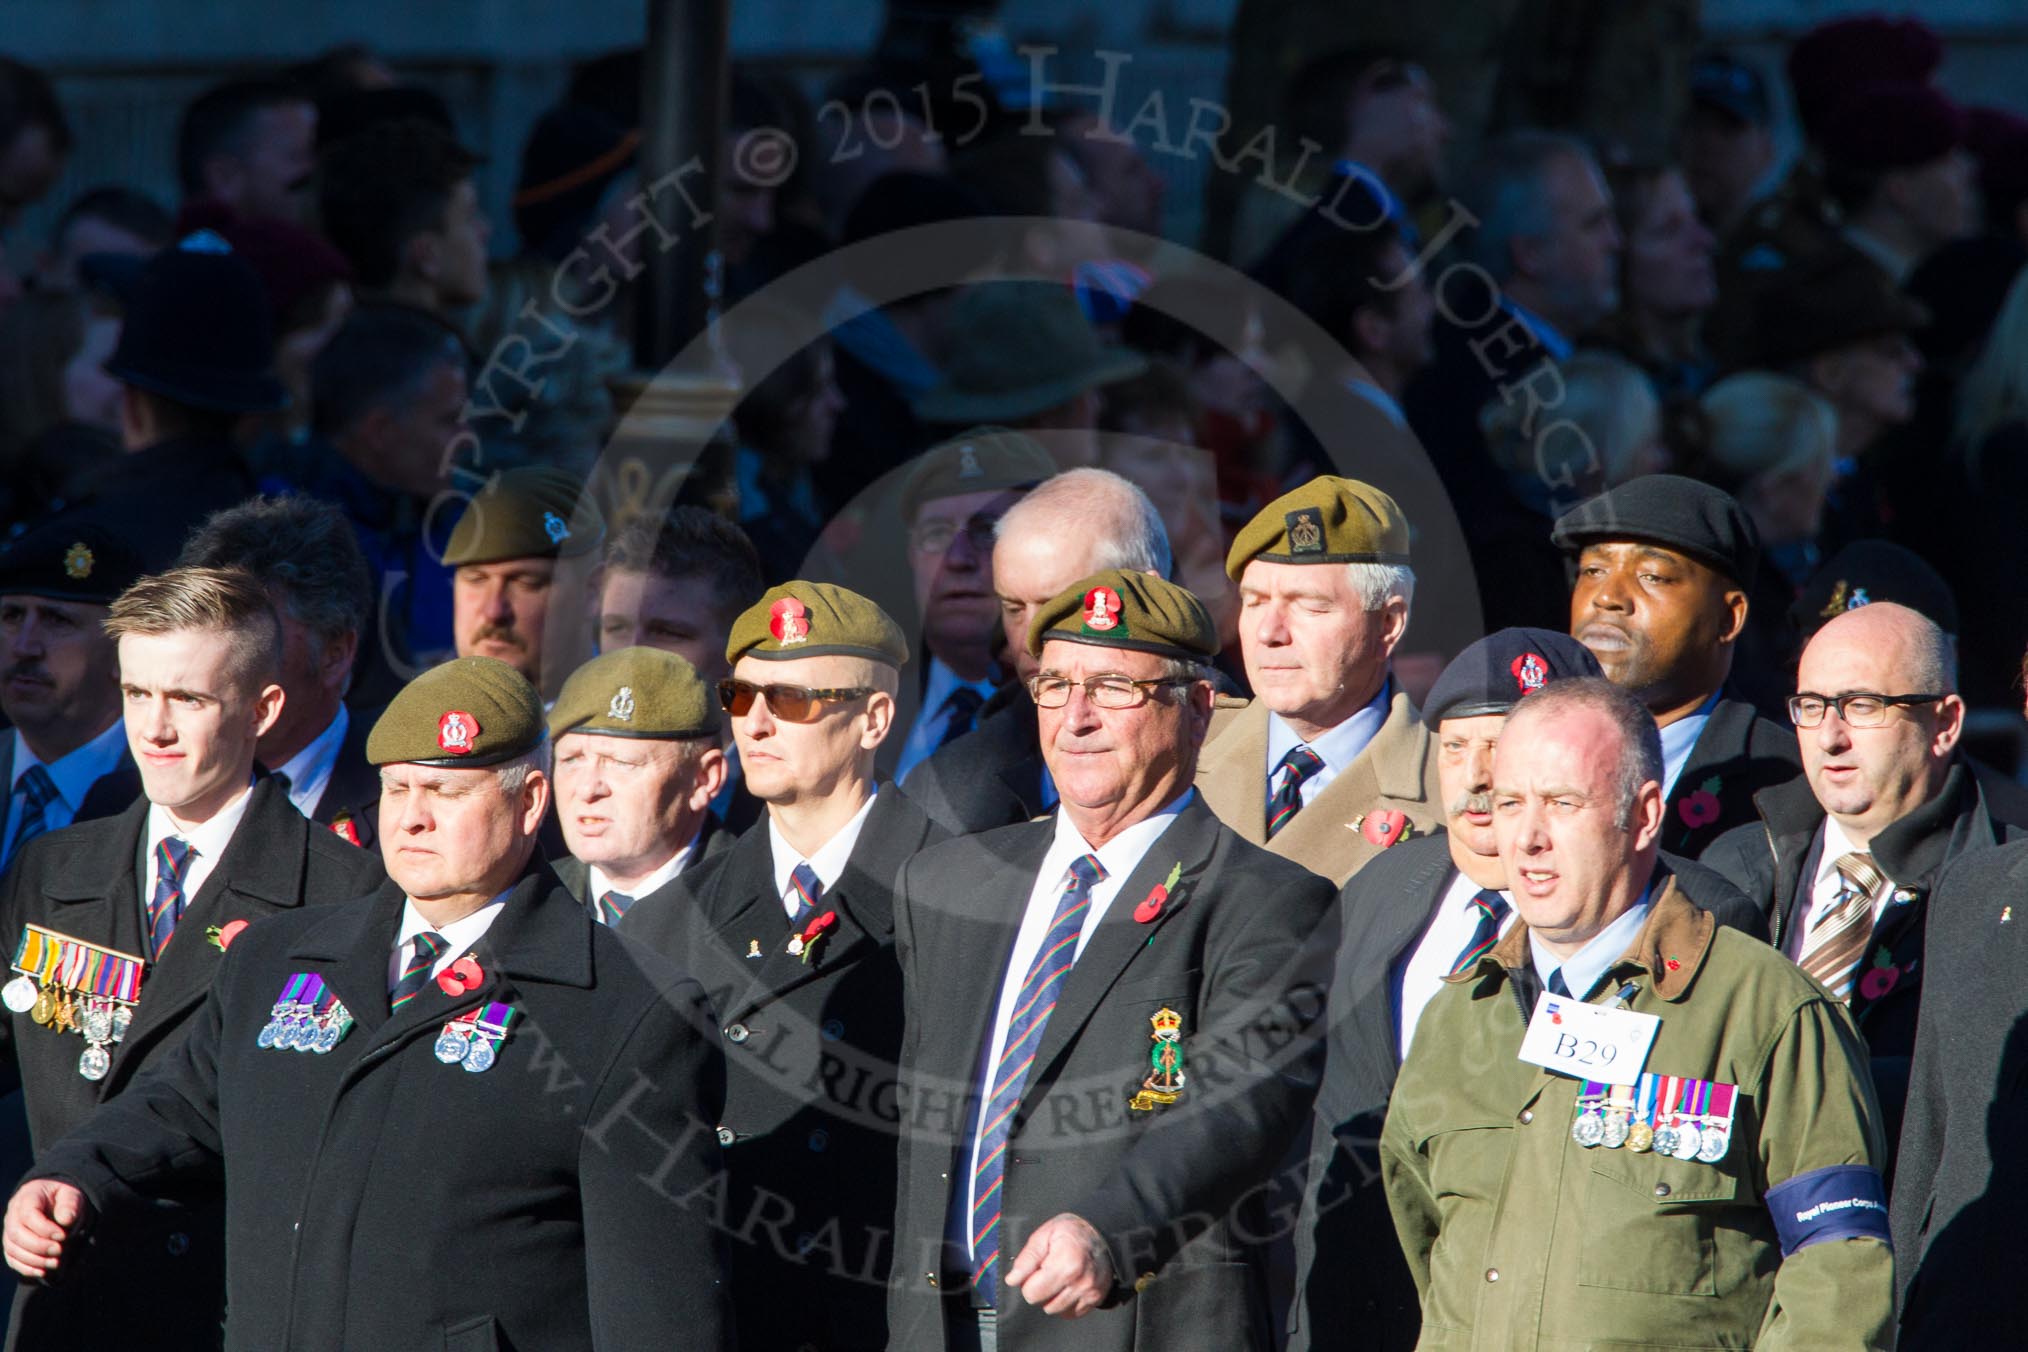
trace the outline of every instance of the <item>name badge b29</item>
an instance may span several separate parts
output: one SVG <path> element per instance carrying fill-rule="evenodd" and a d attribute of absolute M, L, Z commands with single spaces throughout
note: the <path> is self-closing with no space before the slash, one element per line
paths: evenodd
<path fill-rule="evenodd" d="M 1575 1078 L 1629 1086 L 1637 1083 L 1661 1021 L 1656 1015 L 1593 1005 L 1571 998 L 1544 993 L 1539 996 L 1519 1053 L 1519 1059 Z"/>

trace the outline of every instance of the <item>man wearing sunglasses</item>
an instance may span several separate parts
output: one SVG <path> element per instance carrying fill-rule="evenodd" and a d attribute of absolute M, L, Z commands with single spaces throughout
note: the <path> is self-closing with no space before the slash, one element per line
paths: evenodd
<path fill-rule="evenodd" d="M 1801 657 L 1790 709 L 1805 771 L 1804 778 L 1763 790 L 1753 798 L 1761 820 L 1730 831 L 1711 846 L 1702 861 L 1724 873 L 1767 912 L 1771 941 L 1847 1004 L 1867 1043 L 1889 1143 L 1896 1141 L 1907 1095 L 1923 977 L 1923 953 L 1931 890 L 1946 864 L 1965 853 L 2022 835 L 1996 818 L 1958 748 L 1966 710 L 1957 692 L 1954 645 L 1935 623 L 1908 607 L 1880 601 L 1839 615 L 1812 636 Z"/>
<path fill-rule="evenodd" d="M 903 868 L 894 913 L 909 1016 L 901 1067 L 902 1138 L 889 1318 L 896 1352 L 1096 1352 L 1197 1347 L 1245 1352 L 1274 1346 L 1266 1258 L 1277 1231 L 1262 1200 L 1307 1113 L 1317 1082 L 1333 891 L 1325 880 L 1247 843 L 1218 821 L 1191 784 L 1213 704 L 1207 665 L 1220 645 L 1206 608 L 1180 586 L 1116 568 L 1084 578 L 1040 608 L 1027 632 L 1042 750 L 1061 798 L 1053 817 L 959 838 L 926 851 Z"/>
<path fill-rule="evenodd" d="M 717 1126 L 729 1177 L 724 1209 L 741 1346 L 759 1352 L 804 1346 L 872 1351 L 886 1347 L 885 1297 L 894 1191 L 894 1066 L 901 1050 L 901 985 L 894 954 L 893 882 L 904 861 L 943 834 L 905 795 L 875 782 L 874 756 L 894 729 L 895 691 L 909 652 L 898 625 L 873 602 L 840 586 L 797 580 L 772 589 L 733 623 L 725 653 L 732 674 L 718 685 L 719 704 L 730 719 L 748 789 L 767 806 L 767 818 L 725 851 L 686 867 L 675 883 L 628 911 L 624 933 L 672 957 L 703 982 L 713 1002 L 728 1063 L 727 1101 Z"/>

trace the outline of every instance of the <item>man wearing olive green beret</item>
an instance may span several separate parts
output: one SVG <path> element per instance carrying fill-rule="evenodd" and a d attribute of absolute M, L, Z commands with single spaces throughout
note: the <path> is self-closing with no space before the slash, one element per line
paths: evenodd
<path fill-rule="evenodd" d="M 884 1296 L 894 1189 L 893 1067 L 901 1052 L 901 988 L 893 947 L 893 881 L 900 864 L 943 834 L 908 797 L 875 781 L 874 756 L 894 730 L 895 694 L 909 651 L 897 623 L 869 599 L 832 584 L 794 581 L 773 588 L 733 623 L 725 652 L 732 675 L 718 684 L 719 704 L 729 716 L 748 789 L 766 805 L 767 817 L 725 851 L 684 869 L 673 885 L 635 905 L 621 926 L 627 937 L 664 953 L 703 981 L 713 1000 L 728 1066 L 727 1101 L 716 1126 L 730 1180 L 722 1210 L 731 1231 L 731 1283 L 742 1348 L 762 1352 L 805 1346 L 872 1351 L 887 1347 Z M 741 1223 L 756 1214 L 770 1216 L 774 1234 Z"/>
<path fill-rule="evenodd" d="M 370 733 L 366 755 L 381 768 L 380 840 L 390 884 L 350 902 L 290 910 L 209 936 L 228 951 L 181 1052 L 47 1151 L 8 1209 L 7 1256 L 35 1276 L 69 1266 L 79 1225 L 96 1220 L 102 1236 L 146 1213 L 149 1194 L 227 1194 L 228 1347 L 271 1348 L 301 1343 L 307 1330 L 332 1347 L 506 1346 L 574 1350 L 660 1346 L 679 1328 L 685 1347 L 732 1347 L 717 1232 L 706 1212 L 685 1203 L 717 1186 L 721 1151 L 705 1124 L 717 1117 L 724 1071 L 701 987 L 672 966 L 595 923 L 533 852 L 550 793 L 548 744 L 538 692 L 508 664 L 463 657 L 420 675 L 395 698 Z M 416 1254 L 457 1253 L 455 1280 L 420 1280 Z M 195 1328 L 167 1341 L 179 1346 L 206 1341 Z M 205 946 L 206 935 L 177 933 L 175 945 Z M 653 1280 L 637 1279 L 647 1255 L 656 1266 Z"/>
<path fill-rule="evenodd" d="M 603 923 L 616 926 L 635 903 L 670 888 L 688 865 L 731 845 L 732 834 L 718 828 L 709 806 L 728 778 L 727 758 L 719 743 L 722 720 L 715 695 L 687 660 L 670 651 L 634 646 L 606 653 L 579 668 L 566 683 L 547 720 L 555 748 L 556 813 L 569 854 L 551 862 L 566 886 Z"/>
<path fill-rule="evenodd" d="M 909 1021 L 898 1102 L 907 1108 L 895 1219 L 896 1272 L 888 1304 L 895 1352 L 1003 1347 L 1011 1352 L 1115 1352 L 1200 1347 L 1236 1352 L 1273 1348 L 1267 1259 L 1274 1232 L 1261 1197 L 1307 1117 L 1321 1065 L 1320 1018 L 1332 939 L 1330 884 L 1222 827 L 1191 784 L 1214 700 L 1207 665 L 1220 646 L 1210 614 L 1188 590 L 1143 573 L 1112 569 L 1086 577 L 1037 610 L 1026 635 L 1042 751 L 1061 798 L 1051 817 L 958 838 L 926 850 L 903 867 L 894 911 Z"/>
<path fill-rule="evenodd" d="M 540 684 L 546 658 L 561 671 L 575 668 L 572 651 L 559 663 L 552 659 L 547 620 L 562 560 L 577 559 L 599 547 L 605 529 L 602 517 L 582 483 L 573 476 L 551 467 L 528 467 L 504 471 L 472 498 L 449 538 L 442 560 L 453 572 L 453 636 L 458 657 L 486 656 L 507 662 L 531 681 Z"/>
<path fill-rule="evenodd" d="M 1240 587 L 1240 644 L 1253 701 L 1242 709 L 1219 713 L 1198 769 L 1198 786 L 1219 818 L 1247 839 L 1342 884 L 1366 861 L 1399 839 L 1436 830 L 1443 822 L 1430 735 L 1411 700 L 1390 679 L 1390 658 L 1407 627 L 1415 589 L 1407 522 L 1389 495 L 1358 481 L 1324 475 L 1269 504 L 1239 533 L 1228 556 L 1227 573 Z"/>

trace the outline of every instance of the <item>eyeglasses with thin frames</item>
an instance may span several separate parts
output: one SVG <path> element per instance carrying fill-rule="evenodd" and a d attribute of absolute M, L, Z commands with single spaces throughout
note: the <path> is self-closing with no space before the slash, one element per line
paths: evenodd
<path fill-rule="evenodd" d="M 1153 691 L 1160 688 L 1188 686 L 1196 683 L 1196 677 L 1169 677 L 1138 680 L 1121 675 L 1100 674 L 1077 682 L 1066 677 L 1044 673 L 1031 678 L 1027 687 L 1037 707 L 1053 709 L 1068 705 L 1072 687 L 1081 687 L 1088 701 L 1100 709 L 1123 710 L 1138 707 L 1152 697 Z"/>

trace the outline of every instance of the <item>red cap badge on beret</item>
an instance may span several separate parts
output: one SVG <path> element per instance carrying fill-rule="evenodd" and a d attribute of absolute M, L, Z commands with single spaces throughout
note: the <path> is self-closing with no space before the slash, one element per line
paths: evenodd
<path fill-rule="evenodd" d="M 1520 694 L 1525 695 L 1540 689 L 1547 683 L 1548 677 L 1547 663 L 1541 655 L 1533 652 L 1525 652 L 1511 663 L 1510 668 Z"/>
<path fill-rule="evenodd" d="M 802 601 L 794 597 L 783 597 L 774 603 L 770 611 L 770 632 L 779 643 L 785 646 L 800 644 L 807 641 L 810 629 L 808 609 Z"/>
<path fill-rule="evenodd" d="M 1114 630 L 1120 624 L 1121 602 L 1116 592 L 1106 586 L 1092 588 L 1085 596 L 1083 606 L 1083 627 L 1090 632 L 1104 633 Z"/>
<path fill-rule="evenodd" d="M 474 749 L 473 740 L 481 731 L 480 725 L 470 713 L 459 710 L 451 710 L 442 715 L 439 722 L 438 742 L 441 749 L 452 755 L 462 756 L 470 754 Z"/>

